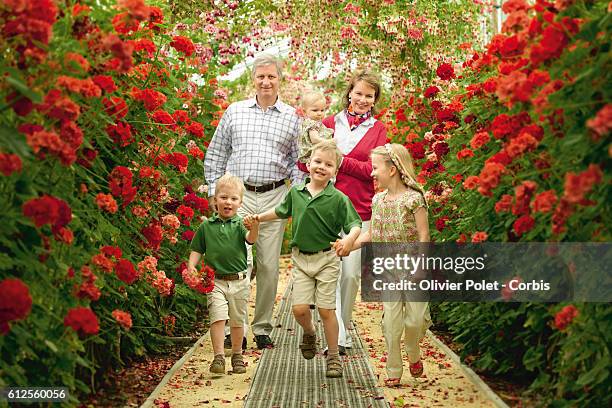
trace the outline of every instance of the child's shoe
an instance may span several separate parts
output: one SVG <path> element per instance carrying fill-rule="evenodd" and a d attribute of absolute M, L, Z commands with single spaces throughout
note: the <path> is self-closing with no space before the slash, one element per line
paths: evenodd
<path fill-rule="evenodd" d="M 316 334 L 309 335 L 305 333 L 302 338 L 302 342 L 299 347 L 304 358 L 309 360 L 314 358 L 316 354 L 317 350 L 316 345 L 316 341 L 317 339 Z"/>
<path fill-rule="evenodd" d="M 413 377 L 417 378 L 421 376 L 423 374 L 424 368 L 421 360 L 420 360 L 415 363 L 410 363 L 409 366 L 410 372 L 412 376 Z"/>
<path fill-rule="evenodd" d="M 326 377 L 331 378 L 338 378 L 342 377 L 342 363 L 338 354 L 329 354 L 327 358 L 326 373 Z"/>
<path fill-rule="evenodd" d="M 246 367 L 241 353 L 234 353 L 231 358 L 232 370 L 234 374 L 241 374 L 246 372 Z"/>
<path fill-rule="evenodd" d="M 219 354 L 214 357 L 213 361 L 210 366 L 209 371 L 212 373 L 221 374 L 225 374 L 225 357 L 223 354 Z"/>

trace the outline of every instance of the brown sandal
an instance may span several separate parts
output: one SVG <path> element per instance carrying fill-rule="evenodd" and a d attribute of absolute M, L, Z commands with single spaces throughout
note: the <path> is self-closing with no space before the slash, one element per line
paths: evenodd
<path fill-rule="evenodd" d="M 342 377 L 342 364 L 339 355 L 328 355 L 327 360 L 326 377 L 331 378 L 337 378 Z"/>
<path fill-rule="evenodd" d="M 232 370 L 234 374 L 241 374 L 246 372 L 246 366 L 243 360 L 243 357 L 241 353 L 234 353 L 231 358 Z"/>
<path fill-rule="evenodd" d="M 302 342 L 299 347 L 301 351 L 303 357 L 308 360 L 314 358 L 316 354 L 317 350 L 316 342 L 317 340 L 316 334 L 310 335 L 304 334 L 302 338 Z"/>

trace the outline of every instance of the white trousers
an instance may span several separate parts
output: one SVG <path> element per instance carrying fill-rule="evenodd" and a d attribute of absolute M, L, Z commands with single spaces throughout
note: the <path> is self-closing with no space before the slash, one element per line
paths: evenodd
<path fill-rule="evenodd" d="M 342 258 L 341 269 L 341 275 L 336 288 L 336 315 L 339 326 L 339 330 L 338 345 L 346 347 L 352 347 L 352 338 L 347 332 L 351 327 L 352 314 L 361 280 L 361 249 L 352 251 L 350 255 Z M 370 225 L 370 221 L 363 221 L 361 233 L 368 231 Z"/>
<path fill-rule="evenodd" d="M 383 312 L 382 327 L 388 353 L 386 365 L 387 378 L 401 378 L 403 371 L 403 363 L 401 349 L 402 334 L 404 336 L 404 347 L 410 363 L 416 363 L 420 358 L 420 350 L 419 343 L 427 330 L 431 325 L 431 320 L 428 302 L 383 302 Z"/>

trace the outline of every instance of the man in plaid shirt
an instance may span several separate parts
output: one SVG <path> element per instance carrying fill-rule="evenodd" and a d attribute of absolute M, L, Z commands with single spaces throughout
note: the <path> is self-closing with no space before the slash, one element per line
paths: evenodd
<path fill-rule="evenodd" d="M 282 77 L 280 60 L 270 55 L 262 55 L 255 59 L 252 69 L 252 77 L 257 97 L 230 104 L 221 119 L 206 153 L 204 164 L 205 177 L 209 185 L 209 199 L 214 198 L 216 182 L 226 171 L 241 178 L 247 190 L 238 213 L 242 216 L 261 213 L 277 206 L 288 191 L 285 180 L 289 179 L 294 183 L 300 182 L 304 174 L 295 166 L 298 155 L 297 138 L 299 131 L 299 119 L 292 107 L 282 102 L 278 96 L 280 82 Z M 286 220 L 279 220 L 260 225 L 260 233 L 255 245 L 257 257 L 257 280 L 255 313 L 252 325 L 252 330 L 259 349 L 274 347 L 269 335 L 272 330 L 272 316 L 278 281 L 280 253 Z M 252 269 L 252 253 L 249 249 L 249 276 Z"/>

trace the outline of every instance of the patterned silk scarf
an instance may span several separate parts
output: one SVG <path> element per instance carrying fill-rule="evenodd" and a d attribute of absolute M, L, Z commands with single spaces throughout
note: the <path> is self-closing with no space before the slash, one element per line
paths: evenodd
<path fill-rule="evenodd" d="M 351 131 L 355 129 L 362 123 L 368 119 L 371 115 L 371 110 L 363 114 L 359 114 L 354 112 L 352 105 L 349 105 L 346 111 L 346 115 Z"/>

